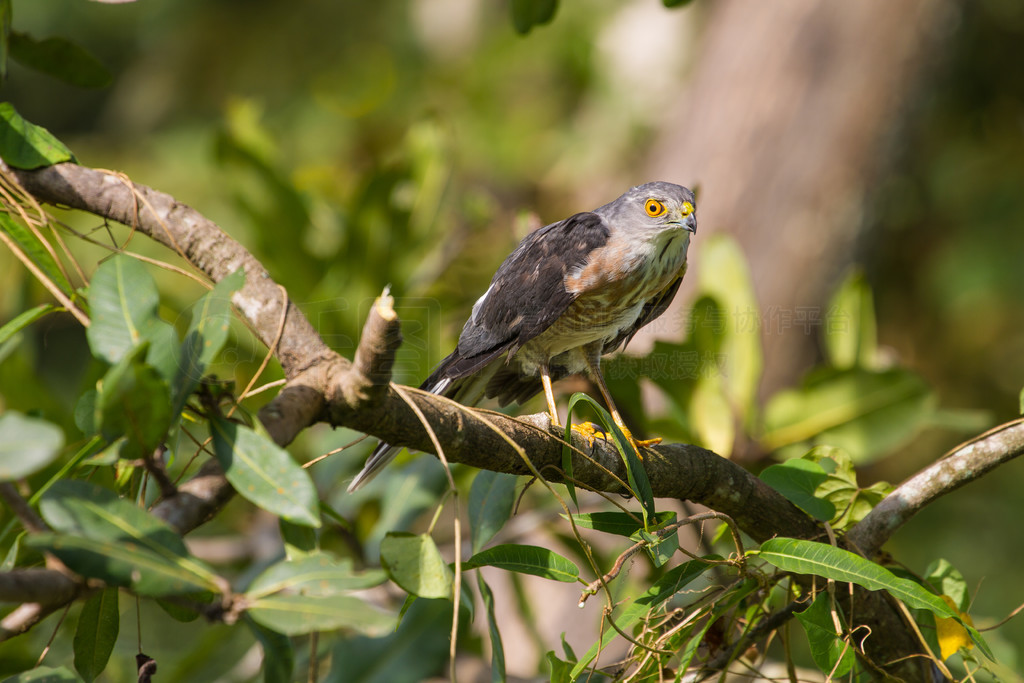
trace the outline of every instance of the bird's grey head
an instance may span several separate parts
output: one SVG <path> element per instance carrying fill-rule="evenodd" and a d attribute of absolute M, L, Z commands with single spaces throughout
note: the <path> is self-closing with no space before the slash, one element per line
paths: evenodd
<path fill-rule="evenodd" d="M 597 214 L 601 215 L 610 221 L 612 225 L 629 225 L 641 230 L 678 230 L 683 229 L 696 233 L 696 210 L 694 193 L 686 187 L 662 181 L 655 181 L 634 187 L 615 200 L 595 210 Z"/>

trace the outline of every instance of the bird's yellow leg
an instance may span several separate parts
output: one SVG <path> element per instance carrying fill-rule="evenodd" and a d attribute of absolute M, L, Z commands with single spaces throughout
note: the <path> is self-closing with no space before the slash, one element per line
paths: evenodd
<path fill-rule="evenodd" d="M 641 449 L 661 443 L 662 439 L 658 438 L 646 440 L 638 440 L 633 437 L 618 411 L 603 378 L 600 367 L 600 360 L 591 356 L 591 354 L 586 354 L 588 366 L 592 376 L 600 391 L 609 409 L 612 419 L 635 449 L 638 456 L 642 458 Z"/>
<path fill-rule="evenodd" d="M 544 392 L 552 422 L 556 426 L 561 424 L 558 415 L 553 393 L 552 384 L 548 368 L 541 365 L 540 370 L 541 379 Z"/>

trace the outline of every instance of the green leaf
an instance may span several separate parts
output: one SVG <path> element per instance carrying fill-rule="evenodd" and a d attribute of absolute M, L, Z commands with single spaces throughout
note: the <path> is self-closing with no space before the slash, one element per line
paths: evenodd
<path fill-rule="evenodd" d="M 325 681 L 352 683 L 392 683 L 402 681 L 425 681 L 435 677 L 447 660 L 453 603 L 446 600 L 416 600 L 395 631 L 381 638 L 358 636 L 337 639 L 332 649 L 332 668 Z"/>
<path fill-rule="evenodd" d="M 61 429 L 55 425 L 44 420 L 27 416 L 15 411 L 8 411 L 0 415 L 0 481 L 8 481 L 20 479 L 44 468 L 56 459 L 64 445 L 64 435 Z"/>
<path fill-rule="evenodd" d="M 56 311 L 57 307 L 51 304 L 41 304 L 25 311 L 21 313 L 0 328 L 0 344 L 2 344 L 26 327 L 50 312 Z"/>
<path fill-rule="evenodd" d="M 564 582 L 575 582 L 579 577 L 579 571 L 575 564 L 566 558 L 546 548 L 531 545 L 501 544 L 475 554 L 463 565 L 467 568 L 474 568 L 482 566 L 492 566 L 515 572 L 533 575 Z"/>
<path fill-rule="evenodd" d="M 11 677 L 5 678 L 1 683 L 80 683 L 80 678 L 64 667 L 54 668 L 41 666 Z"/>
<path fill-rule="evenodd" d="M 395 627 L 395 615 L 383 612 L 356 597 L 341 595 L 315 596 L 280 593 L 259 598 L 251 603 L 247 612 L 253 620 L 271 630 L 289 635 L 301 635 L 316 631 L 324 631 L 344 628 L 371 635 L 384 635 Z"/>
<path fill-rule="evenodd" d="M 132 459 L 150 456 L 166 435 L 174 417 L 171 412 L 169 386 L 156 370 L 142 359 L 149 351 L 148 342 L 144 342 L 110 368 L 97 386 L 94 423 L 106 441 L 112 442 L 123 436 L 127 437 L 127 442 L 120 452 L 121 457 Z"/>
<path fill-rule="evenodd" d="M 708 449 L 727 457 L 732 451 L 736 434 L 736 426 L 733 414 L 726 396 L 723 392 L 724 383 L 719 375 L 706 375 L 699 378 L 696 382 L 690 402 L 691 410 L 691 426 L 696 434 L 698 443 Z"/>
<path fill-rule="evenodd" d="M 314 554 L 319 551 L 319 541 L 317 537 L 317 531 L 311 527 L 293 524 L 280 518 L 279 527 L 284 545 L 287 559 L 294 560 Z"/>
<path fill-rule="evenodd" d="M 819 670 L 830 673 L 835 680 L 846 675 L 855 664 L 855 649 L 850 643 L 844 642 L 834 627 L 831 614 L 829 595 L 823 591 L 805 611 L 794 614 L 802 625 L 807 635 L 812 657 Z"/>
<path fill-rule="evenodd" d="M 1020 414 L 1024 415 L 1024 388 L 1022 388 L 1019 397 L 1019 406 Z"/>
<path fill-rule="evenodd" d="M 757 391 L 763 367 L 763 358 L 758 304 L 754 292 L 751 275 L 742 251 L 736 241 L 722 234 L 717 234 L 701 242 L 699 287 L 702 295 L 712 297 L 717 303 L 721 313 L 719 318 L 711 322 L 722 337 L 716 357 L 722 364 L 715 369 L 715 377 L 721 380 L 725 397 L 729 406 L 736 411 L 741 423 L 745 423 L 754 412 L 757 401 Z"/>
<path fill-rule="evenodd" d="M 30 123 L 19 115 L 12 104 L 5 102 L 0 104 L 0 157 L 9 165 L 16 168 L 29 170 L 68 161 L 76 161 L 74 156 L 67 147 L 44 128 Z"/>
<path fill-rule="evenodd" d="M 888 495 L 893 487 L 886 482 L 878 482 L 867 488 L 861 488 L 858 484 L 855 468 L 851 458 L 841 449 L 823 446 L 818 446 L 805 455 L 803 459 L 818 463 L 827 473 L 826 479 L 815 489 L 815 496 L 830 502 L 836 510 L 836 516 L 830 520 L 835 529 L 847 529 L 861 520 L 883 499 Z"/>
<path fill-rule="evenodd" d="M 572 683 L 574 680 L 571 674 L 574 662 L 561 660 L 554 651 L 547 651 L 546 658 L 549 669 L 549 677 L 548 679 L 550 683 Z"/>
<path fill-rule="evenodd" d="M 173 383 L 174 415 L 180 414 L 189 396 L 194 391 L 228 338 L 232 316 L 231 295 L 245 284 L 244 270 L 239 269 L 221 280 L 214 288 L 200 299 L 192 310 L 192 318 L 177 360 Z"/>
<path fill-rule="evenodd" d="M 144 341 L 151 340 L 157 331 L 159 320 L 158 316 L 159 296 L 155 283 L 141 263 L 125 255 L 117 255 L 100 265 L 92 278 L 89 288 L 89 299 L 92 316 L 92 324 L 87 331 L 87 338 L 93 355 L 114 365 Z"/>
<path fill-rule="evenodd" d="M 256 505 L 293 523 L 318 528 L 320 524 L 317 491 L 306 470 L 293 461 L 288 453 L 268 439 L 249 428 L 229 421 L 221 417 L 215 417 L 210 422 L 215 454 L 223 469 L 228 480 L 239 494 Z"/>
<path fill-rule="evenodd" d="M 263 653 L 263 661 L 262 666 L 264 683 L 291 683 L 293 674 L 295 657 L 291 639 L 277 631 L 256 623 L 249 615 L 243 615 L 243 620 L 260 642 Z"/>
<path fill-rule="evenodd" d="M 694 0 L 662 0 L 663 4 L 666 8 L 676 8 L 683 7 L 691 3 Z"/>
<path fill-rule="evenodd" d="M 549 23 L 554 17 L 558 4 L 558 0 L 511 0 L 510 6 L 513 24 L 517 32 L 523 35 L 527 34 L 533 27 Z"/>
<path fill-rule="evenodd" d="M 817 463 L 801 459 L 793 459 L 780 464 L 770 466 L 760 473 L 759 478 L 814 518 L 824 521 L 831 521 L 836 513 L 836 507 L 830 502 L 814 496 L 817 488 L 827 480 L 828 476 L 822 467 Z"/>
<path fill-rule="evenodd" d="M 631 536 L 631 540 L 646 542 L 645 551 L 656 567 L 660 567 L 667 563 L 679 548 L 677 528 L 664 533 L 657 533 L 665 527 L 675 524 L 676 517 L 674 512 L 668 511 L 665 520 L 656 525 L 652 525 L 647 529 L 641 529 Z"/>
<path fill-rule="evenodd" d="M 619 427 L 614 421 L 608 411 L 591 397 L 579 392 L 570 397 L 570 406 L 574 406 L 578 402 L 583 402 L 596 412 L 606 433 L 611 433 L 613 441 L 626 466 L 628 483 L 634 496 L 641 504 L 646 523 L 656 515 L 653 493 L 647 474 L 640 458 Z M 571 420 L 567 419 L 566 440 L 570 429 L 568 424 Z"/>
<path fill-rule="evenodd" d="M 119 498 L 114 492 L 86 482 L 71 480 L 62 480 L 54 483 L 40 499 L 40 512 L 43 518 L 52 528 L 73 538 L 90 539 L 107 543 L 129 554 L 115 553 L 116 557 L 125 557 L 125 563 L 137 555 L 152 555 L 145 560 L 147 566 L 165 563 L 172 565 L 170 569 L 159 567 L 153 571 L 173 582 L 181 580 L 199 589 L 220 592 L 217 575 L 198 560 L 190 556 L 181 538 L 166 524 L 132 502 Z M 134 585 L 131 567 L 112 567 L 117 561 L 113 555 L 110 560 L 112 568 L 100 577 L 113 575 L 115 585 Z M 97 549 L 96 545 L 78 546 L 72 543 L 69 552 L 81 550 L 84 554 Z M 121 581 L 124 576 L 128 577 L 129 583 Z M 138 579 L 144 581 L 148 578 L 143 576 Z"/>
<path fill-rule="evenodd" d="M 423 598 L 441 598 L 451 600 L 453 595 L 453 574 L 447 563 L 443 559 L 433 539 L 427 534 L 418 535 L 405 532 L 389 532 L 381 543 L 380 552 L 381 564 L 393 581 L 409 593 Z"/>
<path fill-rule="evenodd" d="M 115 645 L 119 630 L 118 589 L 108 588 L 94 594 L 83 605 L 73 640 L 74 664 L 76 670 L 86 682 L 90 683 L 103 672 Z"/>
<path fill-rule="evenodd" d="M 839 370 L 857 367 L 874 370 L 878 365 L 876 321 L 871 291 L 862 273 L 858 270 L 849 274 L 831 300 L 826 316 L 824 331 L 825 348 L 831 365 Z"/>
<path fill-rule="evenodd" d="M 25 66 L 53 77 L 75 86 L 94 89 L 107 87 L 112 81 L 112 76 L 99 60 L 83 48 L 63 38 L 53 37 L 37 40 L 26 34 L 18 32 L 10 32 L 10 57 Z"/>
<path fill-rule="evenodd" d="M 39 237 L 20 222 L 14 219 L 10 214 L 0 212 L 0 230 L 9 237 L 33 264 L 38 267 L 45 277 L 67 296 L 72 296 L 73 291 L 70 283 L 51 252 Z"/>
<path fill-rule="evenodd" d="M 473 552 L 477 552 L 489 542 L 511 516 L 515 499 L 515 489 L 518 478 L 513 475 L 485 470 L 481 470 L 474 478 L 470 491 L 468 512 L 471 530 L 471 546 Z"/>
<path fill-rule="evenodd" d="M 8 550 L 2 562 L 0 562 L 0 572 L 8 572 L 15 568 L 20 547 L 21 540 L 24 536 L 26 532 L 23 532 L 15 537 L 14 541 Z"/>
<path fill-rule="evenodd" d="M 506 670 L 504 650 L 495 609 L 493 593 L 480 572 L 476 572 L 477 584 L 485 608 L 491 647 L 491 683 L 506 683 Z"/>
<path fill-rule="evenodd" d="M 978 632 L 972 627 L 962 622 L 958 613 L 938 596 L 911 580 L 898 577 L 883 567 L 851 552 L 822 543 L 797 539 L 777 537 L 763 543 L 757 555 L 766 561 L 784 571 L 802 574 L 811 574 L 839 581 L 854 583 L 870 590 L 886 590 L 911 608 L 928 610 L 940 617 L 955 619 L 966 627 L 972 638 L 991 659 L 990 651 Z"/>
<path fill-rule="evenodd" d="M 942 594 L 950 597 L 959 611 L 965 612 L 969 609 L 971 601 L 967 585 L 963 576 L 954 566 L 944 559 L 939 559 L 930 564 L 925 573 L 925 581 L 938 589 Z"/>
<path fill-rule="evenodd" d="M 927 421 L 935 405 L 935 396 L 925 382 L 916 374 L 904 369 L 894 369 L 878 372 L 853 369 L 820 371 L 812 375 L 801 389 L 781 391 L 770 399 L 765 411 L 765 431 L 760 442 L 767 450 L 774 450 L 786 445 L 804 442 L 840 447 L 850 453 L 856 463 L 861 464 L 880 457 L 916 434 Z"/>
<path fill-rule="evenodd" d="M 581 513 L 573 515 L 573 520 L 578 527 L 585 528 L 626 537 L 630 537 L 644 528 L 643 521 L 633 514 L 615 511 L 604 511 L 606 512 Z M 675 511 L 662 511 L 657 514 L 652 522 L 657 526 L 675 518 Z M 568 519 L 568 515 L 562 514 L 563 518 Z"/>
<path fill-rule="evenodd" d="M 295 560 L 285 560 L 273 565 L 253 580 L 246 593 L 248 598 L 255 599 L 281 591 L 287 591 L 304 595 L 323 596 L 338 594 L 368 588 L 382 583 L 388 578 L 382 570 L 373 570 L 356 573 L 350 560 L 340 560 L 325 552 L 321 552 Z"/>
<path fill-rule="evenodd" d="M 211 584 L 206 577 L 184 568 L 185 562 L 180 562 L 134 544 L 121 541 L 97 540 L 69 534 L 44 533 L 35 535 L 25 540 L 31 547 L 54 554 L 72 570 L 84 576 L 100 579 L 110 585 L 126 587 L 139 594 L 152 596 L 180 595 L 210 588 Z"/>

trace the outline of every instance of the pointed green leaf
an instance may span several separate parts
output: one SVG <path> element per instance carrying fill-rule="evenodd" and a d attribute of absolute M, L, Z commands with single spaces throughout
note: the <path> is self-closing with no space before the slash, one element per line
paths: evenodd
<path fill-rule="evenodd" d="M 248 615 L 243 615 L 243 620 L 259 641 L 263 652 L 263 683 L 291 683 L 294 670 L 295 659 L 294 648 L 289 637 L 257 623 Z"/>
<path fill-rule="evenodd" d="M 169 388 L 158 372 L 143 360 L 149 350 L 148 342 L 144 342 L 111 367 L 97 386 L 95 409 L 95 423 L 104 439 L 111 443 L 124 435 L 128 440 L 121 451 L 121 458 L 139 458 L 151 455 L 163 439 L 172 423 Z"/>
<path fill-rule="evenodd" d="M 757 555 L 782 570 L 802 574 L 811 574 L 839 581 L 855 583 L 871 590 L 887 590 L 914 609 L 927 609 L 943 617 L 955 617 L 955 612 L 938 597 L 913 581 L 897 577 L 885 568 L 849 551 L 818 542 L 779 537 L 765 541 Z"/>
<path fill-rule="evenodd" d="M 74 660 L 75 669 L 87 683 L 91 683 L 103 672 L 115 645 L 119 631 L 118 588 L 108 588 L 93 594 L 83 605 L 73 640 Z"/>
<path fill-rule="evenodd" d="M 950 596 L 959 611 L 966 611 L 970 608 L 971 600 L 966 582 L 962 574 L 954 566 L 944 559 L 939 559 L 930 564 L 925 573 L 925 580 L 931 585 L 939 589 L 942 595 Z"/>
<path fill-rule="evenodd" d="M 829 672 L 837 680 L 849 672 L 855 662 L 855 649 L 851 643 L 844 642 L 834 627 L 830 610 L 830 600 L 827 593 L 822 592 L 806 610 L 795 615 L 803 627 L 807 635 L 812 657 L 815 663 L 822 672 Z"/>
<path fill-rule="evenodd" d="M 549 549 L 531 545 L 501 544 L 475 554 L 463 565 L 467 568 L 474 568 L 482 566 L 491 566 L 515 572 L 533 575 L 564 582 L 575 582 L 579 577 L 579 570 L 573 562 Z"/>
<path fill-rule="evenodd" d="M 193 309 L 191 322 L 180 350 L 173 383 L 174 413 L 179 415 L 188 398 L 203 377 L 228 338 L 232 316 L 231 295 L 245 283 L 244 271 L 240 269 L 221 280 L 211 291 L 201 297 Z"/>
<path fill-rule="evenodd" d="M 827 474 L 826 478 L 816 489 L 814 495 L 831 503 L 836 511 L 836 516 L 830 520 L 835 529 L 847 529 L 861 520 L 892 490 L 892 486 L 885 482 L 878 482 L 867 488 L 862 488 L 858 485 L 856 473 L 852 459 L 841 449 L 823 446 L 818 446 L 805 455 L 803 459 L 818 463 Z"/>
<path fill-rule="evenodd" d="M 817 463 L 802 459 L 793 459 L 780 464 L 770 466 L 761 472 L 759 478 L 814 518 L 824 521 L 831 521 L 836 513 L 835 507 L 831 502 L 815 497 L 816 489 L 827 480 L 828 476 L 823 468 Z"/>
<path fill-rule="evenodd" d="M 825 345 L 830 364 L 837 369 L 849 369 L 855 367 L 870 369 L 876 368 L 878 364 L 876 323 L 872 294 L 862 272 L 854 270 L 844 281 L 832 299 L 827 311 L 824 329 Z"/>
<path fill-rule="evenodd" d="M 578 402 L 583 402 L 596 412 L 606 433 L 612 435 L 612 440 L 625 463 L 629 485 L 633 494 L 641 504 L 645 522 L 653 518 L 656 514 L 653 493 L 646 471 L 638 455 L 608 411 L 591 397 L 582 393 L 575 393 L 570 400 L 570 406 L 574 406 Z M 567 419 L 566 440 L 569 440 L 570 419 Z M 567 474 L 571 476 L 571 467 Z"/>
<path fill-rule="evenodd" d="M 691 401 L 691 425 L 697 436 L 699 444 L 712 451 L 727 457 L 731 454 L 736 435 L 736 424 L 727 398 L 723 392 L 724 384 L 720 376 L 710 375 L 699 378 L 695 385 Z"/>
<path fill-rule="evenodd" d="M 42 272 L 46 279 L 53 283 L 57 288 L 67 296 L 71 296 L 73 292 L 71 285 L 53 255 L 41 241 L 39 237 L 20 222 L 14 219 L 10 214 L 0 212 L 0 231 L 7 235 L 28 258 Z"/>
<path fill-rule="evenodd" d="M 318 528 L 320 524 L 317 491 L 307 472 L 293 460 L 287 452 L 262 435 L 249 428 L 216 416 L 210 423 L 215 453 L 228 480 L 240 495 L 256 505 L 293 523 Z"/>
<path fill-rule="evenodd" d="M 25 540 L 31 547 L 54 554 L 72 570 L 83 576 L 100 579 L 109 585 L 126 587 L 139 594 L 153 596 L 179 595 L 212 588 L 205 575 L 201 575 L 187 569 L 185 562 L 177 561 L 130 542 L 120 541 L 97 540 L 74 535 L 44 533 L 34 535 Z"/>
<path fill-rule="evenodd" d="M 44 520 L 54 529 L 74 537 L 87 538 L 111 543 L 114 547 L 123 546 L 139 553 L 150 553 L 157 558 L 175 567 L 176 571 L 167 572 L 174 578 L 180 575 L 190 577 L 187 581 L 203 590 L 220 591 L 216 574 L 201 562 L 190 556 L 180 536 L 167 525 L 130 501 L 119 498 L 113 491 L 85 482 L 73 480 L 62 480 L 54 483 L 40 499 L 40 512 Z M 82 551 L 95 547 L 87 546 Z"/>
<path fill-rule="evenodd" d="M 31 36 L 18 32 L 10 32 L 10 57 L 25 66 L 53 77 L 75 86 L 94 89 L 107 87 L 112 81 L 112 75 L 97 58 L 81 47 L 63 38 L 53 37 L 37 40 Z"/>
<path fill-rule="evenodd" d="M 643 521 L 637 515 L 624 512 L 612 511 L 581 513 L 573 515 L 573 519 L 577 527 L 585 528 L 626 537 L 630 537 L 638 531 L 644 528 Z M 652 522 L 655 526 L 659 526 L 669 520 L 674 518 L 676 514 L 672 511 L 662 511 L 657 514 Z M 566 515 L 562 513 L 562 517 L 568 519 Z"/>
<path fill-rule="evenodd" d="M 344 628 L 375 636 L 384 635 L 395 627 L 395 616 L 381 611 L 375 607 L 355 597 L 340 595 L 316 596 L 276 594 L 260 598 L 252 602 L 247 612 L 253 620 L 271 630 L 289 635 L 301 635 L 316 631 L 324 631 Z"/>
<path fill-rule="evenodd" d="M 383 571 L 375 570 L 356 572 L 350 560 L 340 560 L 323 551 L 294 561 L 285 560 L 271 566 L 256 578 L 249 587 L 246 594 L 248 598 L 254 599 L 277 592 L 286 591 L 308 595 L 333 595 L 368 588 L 382 583 L 388 578 Z"/>
<path fill-rule="evenodd" d="M 157 314 L 159 295 L 154 281 L 141 263 L 127 256 L 117 255 L 100 265 L 92 278 L 88 293 L 92 316 L 92 324 L 86 332 L 92 354 L 112 364 L 117 363 L 133 349 L 156 334 L 160 322 Z"/>
<path fill-rule="evenodd" d="M 723 338 L 715 359 L 720 359 L 721 365 L 714 370 L 722 382 L 725 396 L 729 405 L 736 411 L 742 423 L 746 422 L 755 408 L 758 388 L 763 366 L 759 307 L 754 292 L 752 280 L 746 260 L 738 244 L 732 239 L 720 233 L 701 242 L 699 287 L 702 295 L 713 297 L 721 313 L 717 320 L 709 321 Z"/>
<path fill-rule="evenodd" d="M 491 646 L 491 683 L 504 683 L 506 679 L 506 668 L 504 650 L 495 610 L 494 595 L 484 579 L 482 573 L 477 572 L 477 583 L 483 603 L 484 603 Z"/>
<path fill-rule="evenodd" d="M 16 168 L 29 170 L 68 161 L 75 161 L 74 156 L 66 146 L 44 128 L 35 125 L 22 118 L 9 102 L 0 103 L 0 157 L 9 165 Z"/>
<path fill-rule="evenodd" d="M 940 617 L 955 619 L 966 627 L 972 638 L 991 659 L 990 651 L 978 632 L 972 627 L 962 622 L 958 613 L 941 598 L 914 581 L 898 577 L 887 569 L 856 554 L 827 544 L 797 539 L 777 537 L 766 541 L 757 552 L 758 556 L 782 570 L 802 574 L 811 574 L 835 580 L 853 583 L 871 590 L 886 590 L 911 608 L 928 610 Z"/>
<path fill-rule="evenodd" d="M 427 598 L 442 598 L 451 600 L 453 595 L 453 574 L 447 563 L 443 559 L 433 539 L 427 534 L 413 534 L 405 532 L 389 532 L 381 542 L 380 551 L 381 564 L 393 581 L 412 595 Z"/>
<path fill-rule="evenodd" d="M 0 481 L 9 481 L 23 478 L 44 468 L 56 459 L 64 445 L 64 435 L 61 429 L 55 425 L 44 420 L 27 416 L 15 411 L 8 411 L 0 415 Z"/>
<path fill-rule="evenodd" d="M 475 553 L 483 548 L 494 536 L 512 515 L 515 498 L 515 488 L 518 478 L 513 475 L 485 470 L 481 470 L 474 479 L 470 490 L 468 511 L 471 529 L 472 549 Z"/>
<path fill-rule="evenodd" d="M 42 304 L 21 313 L 0 328 L 0 344 L 2 344 L 26 327 L 50 312 L 57 310 L 57 307 L 50 304 Z"/>

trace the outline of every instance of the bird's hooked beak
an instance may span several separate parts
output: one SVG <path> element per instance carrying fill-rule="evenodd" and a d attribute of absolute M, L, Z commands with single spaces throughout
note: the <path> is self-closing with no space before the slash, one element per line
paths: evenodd
<path fill-rule="evenodd" d="M 695 234 L 697 229 L 697 225 L 696 216 L 694 212 L 690 212 L 685 218 L 682 222 L 683 227 L 690 232 Z"/>
<path fill-rule="evenodd" d="M 672 222 L 677 225 L 692 233 L 696 233 L 697 226 L 695 208 L 691 203 L 687 201 L 680 206 Z"/>

